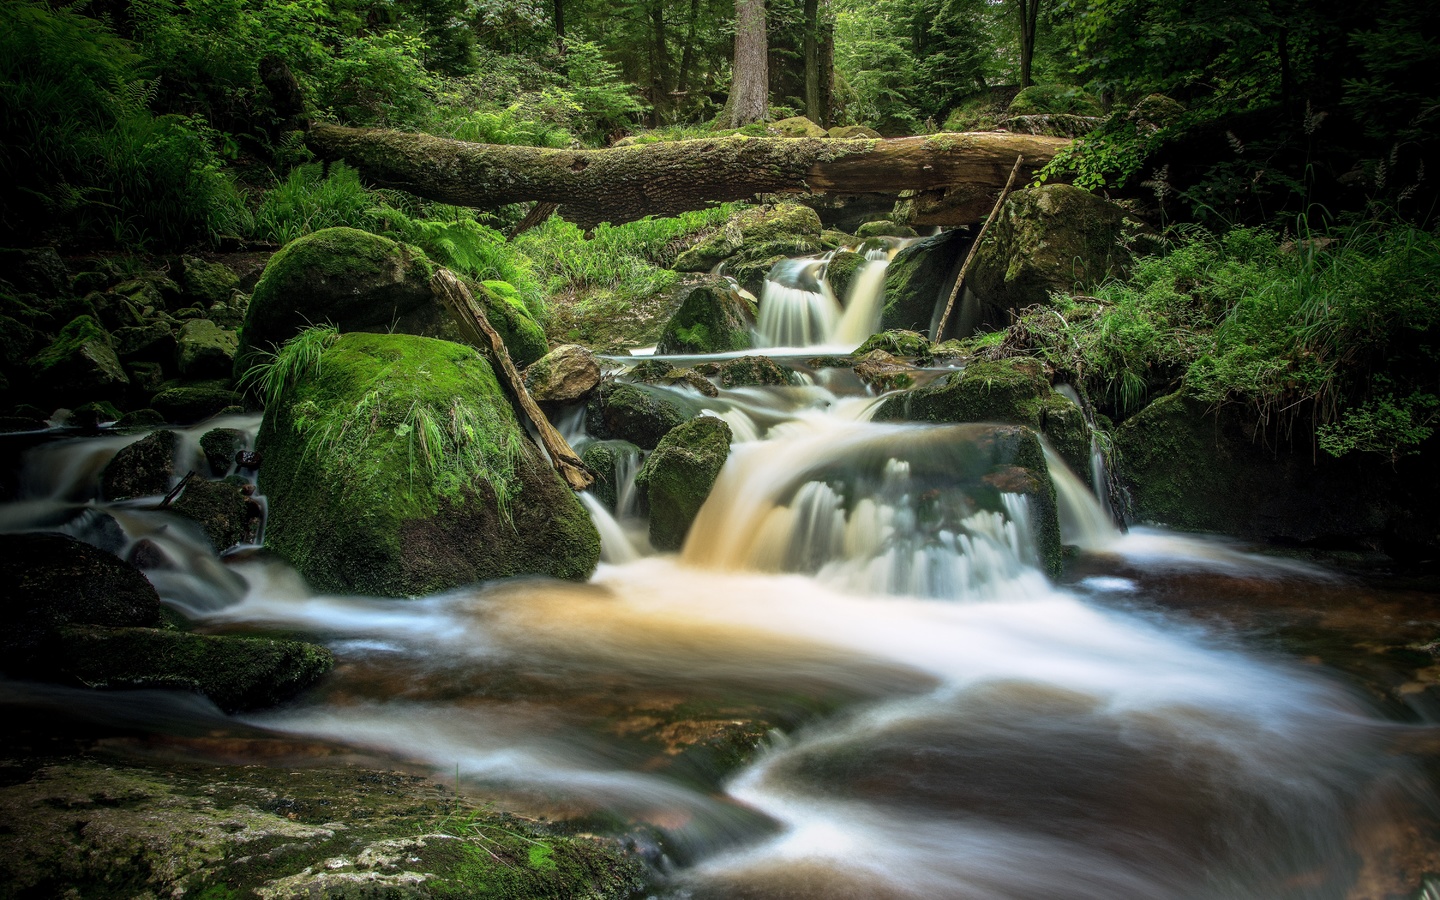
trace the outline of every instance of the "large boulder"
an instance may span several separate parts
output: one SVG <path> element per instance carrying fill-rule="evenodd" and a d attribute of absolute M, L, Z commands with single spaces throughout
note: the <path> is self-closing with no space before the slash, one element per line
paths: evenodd
<path fill-rule="evenodd" d="M 816 252 L 820 249 L 822 225 L 818 213 L 808 207 L 792 202 L 784 202 L 777 205 L 751 208 L 737 213 L 725 225 L 677 258 L 674 268 L 679 271 L 707 272 L 721 262 L 739 255 L 747 259 L 761 259 L 777 255 L 790 256 Z"/>
<path fill-rule="evenodd" d="M 169 491 L 175 472 L 176 433 L 168 430 L 157 430 L 118 451 L 101 472 L 102 495 L 108 500 L 115 501 L 147 496 L 163 495 Z"/>
<path fill-rule="evenodd" d="M 712 488 L 728 456 L 732 435 L 727 422 L 705 414 L 676 427 L 661 440 L 638 473 L 636 485 L 645 497 L 650 509 L 649 532 L 652 545 L 661 550 L 677 550 L 681 548 L 696 516 Z"/>
<path fill-rule="evenodd" d="M 207 319 L 190 319 L 181 326 L 178 337 L 178 370 L 181 376 L 188 379 L 203 379 L 226 378 L 232 374 L 238 342 L 236 332 L 221 327 Z"/>
<path fill-rule="evenodd" d="M 256 352 L 273 349 L 310 324 L 332 323 L 342 331 L 398 332 L 438 337 L 454 337 L 454 326 L 442 303 L 434 296 L 428 283 L 435 268 L 421 250 L 355 228 L 328 228 L 294 240 L 271 258 L 251 297 L 240 336 L 237 360 L 240 374 L 256 361 Z"/>
<path fill-rule="evenodd" d="M 1072 401 L 1053 389 L 1041 362 L 1027 358 L 1007 358 L 999 360 L 973 360 L 962 370 L 919 388 L 894 395 L 883 402 L 874 415 L 876 421 L 902 420 L 945 423 L 990 422 L 1023 424 L 1043 434 L 1076 473 L 1088 473 L 1090 465 L 1090 432 L 1081 409 Z"/>
<path fill-rule="evenodd" d="M 541 402 L 560 403 L 571 402 L 585 398 L 599 383 L 601 376 L 600 366 L 593 353 L 581 345 L 567 344 L 559 347 L 531 365 L 524 374 L 526 388 L 533 398 Z"/>
<path fill-rule="evenodd" d="M 829 136 L 826 129 L 818 125 L 805 116 L 795 116 L 778 120 L 769 125 L 769 130 L 782 137 L 793 138 L 825 138 Z"/>
<path fill-rule="evenodd" d="M 52 403 L 77 405 L 92 400 L 120 400 L 129 386 L 129 380 L 115 351 L 111 336 L 91 316 L 79 316 L 65 326 L 53 341 L 30 360 L 29 375 L 39 394 Z"/>
<path fill-rule="evenodd" d="M 948 296 L 961 265 L 968 236 L 962 231 L 948 231 L 910 244 L 895 255 L 886 271 L 884 285 L 885 299 L 880 326 L 881 330 L 904 329 L 928 334 L 937 308 Z"/>
<path fill-rule="evenodd" d="M 615 439 L 628 441 L 646 450 L 654 449 L 662 437 L 675 427 L 694 417 L 698 411 L 686 404 L 673 392 L 647 385 L 605 381 L 592 395 L 586 409 L 586 426 L 590 435 L 599 439 Z"/>
<path fill-rule="evenodd" d="M 584 580 L 599 560 L 599 537 L 583 507 L 524 432 L 488 362 L 472 347 L 410 335 L 354 333 L 340 336 L 294 378 L 267 409 L 256 446 L 264 458 L 258 485 L 270 502 L 265 544 L 290 561 L 317 590 L 389 596 L 415 596 L 500 577 L 530 574 Z"/>
<path fill-rule="evenodd" d="M 753 303 L 724 279 L 711 279 L 692 287 L 666 325 L 656 352 L 668 355 L 693 354 L 707 354 L 749 349 L 753 346 L 752 327 L 756 314 Z"/>
<path fill-rule="evenodd" d="M 7 587 L 0 601 L 7 625 L 0 633 L 0 667 L 11 672 L 23 672 L 44 655 L 58 628 L 69 625 L 154 626 L 161 623 L 162 607 L 156 590 L 140 571 L 112 554 L 63 534 L 26 533 L 0 535 L 0 576 Z"/>
<path fill-rule="evenodd" d="M 1000 325 L 1009 323 L 1005 312 L 1048 301 L 1051 291 L 1086 291 L 1103 280 L 1121 274 L 1130 257 L 1123 241 L 1126 232 L 1143 228 L 1123 208 L 1089 192 L 1064 184 L 1048 184 L 1019 190 L 1008 197 L 983 241 L 975 250 L 975 259 L 966 284 L 982 302 L 981 322 Z"/>

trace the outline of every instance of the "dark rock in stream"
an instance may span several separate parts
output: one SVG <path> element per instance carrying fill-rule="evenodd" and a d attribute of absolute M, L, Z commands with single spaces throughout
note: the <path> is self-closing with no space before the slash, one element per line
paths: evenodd
<path fill-rule="evenodd" d="M 650 509 L 649 530 L 651 542 L 659 550 L 677 550 L 682 547 L 691 525 L 710 492 L 729 454 L 732 435 L 727 422 L 704 414 L 675 428 L 664 437 L 639 471 L 635 484 L 646 499 Z"/>
<path fill-rule="evenodd" d="M 625 440 L 651 451 L 671 429 L 694 417 L 698 410 L 687 409 L 673 393 L 643 385 L 606 381 L 593 394 L 586 408 L 586 422 L 589 433 L 597 438 Z"/>
<path fill-rule="evenodd" d="M 197 523 L 205 534 L 217 554 L 237 544 L 250 542 L 254 539 L 261 513 L 257 504 L 248 497 L 241 486 L 223 481 L 207 481 L 193 476 L 188 481 L 180 497 L 171 504 L 170 511 Z"/>
<path fill-rule="evenodd" d="M 168 492 L 175 475 L 174 461 L 177 439 L 176 433 L 168 430 L 158 430 L 118 451 L 101 472 L 102 495 L 111 501 L 150 496 L 163 495 Z"/>
<path fill-rule="evenodd" d="M 237 455 L 244 447 L 245 436 L 243 431 L 232 428 L 216 428 L 208 431 L 200 438 L 199 445 L 212 474 L 217 477 L 226 475 L 235 463 Z"/>
<path fill-rule="evenodd" d="M 902 329 L 928 333 L 937 307 L 948 295 L 963 259 L 963 252 L 970 237 L 964 232 L 956 230 L 926 238 L 909 245 L 896 254 L 886 271 L 884 284 L 885 300 L 880 326 L 882 330 Z"/>
<path fill-rule="evenodd" d="M 612 513 L 616 512 L 621 475 L 621 466 L 624 461 L 638 459 L 641 454 L 640 448 L 626 441 L 611 440 L 607 441 L 593 441 L 587 444 L 581 453 L 582 462 L 595 474 L 595 481 L 589 491 Z"/>
<path fill-rule="evenodd" d="M 729 388 L 752 386 L 798 386 L 803 382 L 798 374 L 765 356 L 746 356 L 720 363 L 718 370 L 718 375 L 722 387 Z"/>
<path fill-rule="evenodd" d="M 657 353 L 665 355 L 710 354 L 749 349 L 753 344 L 751 327 L 757 315 L 753 302 L 740 294 L 727 279 L 712 278 L 690 288 L 667 324 L 657 346 Z"/>

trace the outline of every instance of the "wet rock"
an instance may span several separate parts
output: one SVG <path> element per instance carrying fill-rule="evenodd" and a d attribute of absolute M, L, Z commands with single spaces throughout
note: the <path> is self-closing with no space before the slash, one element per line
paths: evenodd
<path fill-rule="evenodd" d="M 7 627 L 0 630 L 0 667 L 13 674 L 27 674 L 54 651 L 50 646 L 57 628 L 68 625 L 153 626 L 161 622 L 161 603 L 154 588 L 137 569 L 110 553 L 65 535 L 29 533 L 0 535 L 0 575 L 7 587 L 0 599 Z"/>
<path fill-rule="evenodd" d="M 213 476 L 218 477 L 226 475 L 230 470 L 238 452 L 244 448 L 245 440 L 244 432 L 231 428 L 218 428 L 207 431 L 200 439 L 199 445 Z"/>
<path fill-rule="evenodd" d="M 81 316 L 67 324 L 54 341 L 30 360 L 29 374 L 38 391 L 57 405 L 77 404 L 99 399 L 120 400 L 129 386 L 129 380 L 114 349 L 111 337 L 91 316 Z"/>
<path fill-rule="evenodd" d="M 70 277 L 63 261 L 53 247 L 18 249 L 0 249 L 0 274 L 21 293 L 32 293 L 42 297 L 57 297 L 68 293 Z"/>
<path fill-rule="evenodd" d="M 853 369 L 857 376 L 874 390 L 881 392 L 908 388 L 914 385 L 915 381 L 913 368 L 901 362 L 898 358 L 883 350 L 877 349 L 869 352 Z"/>
<path fill-rule="evenodd" d="M 271 258 L 252 294 L 239 339 L 238 367 L 248 368 L 256 351 L 273 349 L 310 324 L 331 323 L 344 332 L 360 331 L 397 332 L 443 337 L 456 334 L 448 312 L 430 290 L 429 281 L 435 267 L 419 249 L 352 228 L 328 228 L 294 240 Z"/>
<path fill-rule="evenodd" d="M 855 352 L 858 357 L 876 350 L 882 350 L 897 357 L 902 357 L 916 360 L 923 365 L 931 359 L 931 343 L 925 335 L 915 331 L 897 329 L 874 334 L 863 343 Z"/>
<path fill-rule="evenodd" d="M 113 404 L 105 401 L 98 401 L 81 405 L 72 411 L 70 416 L 66 423 L 72 427 L 92 430 L 97 428 L 103 423 L 115 422 L 121 418 L 121 413 Z"/>
<path fill-rule="evenodd" d="M 687 386 L 707 397 L 718 397 L 718 390 L 712 382 L 694 368 L 684 367 L 676 367 L 664 360 L 651 360 L 638 364 L 625 374 L 626 378 L 633 381 L 672 387 Z"/>
<path fill-rule="evenodd" d="M 227 379 L 191 384 L 172 384 L 150 397 L 150 405 L 170 422 L 189 424 L 207 419 L 231 407 L 242 406 L 243 398 L 230 388 Z"/>
<path fill-rule="evenodd" d="M 708 272 L 721 262 L 742 253 L 746 259 L 757 259 L 779 255 L 790 256 L 816 252 L 820 249 L 821 221 L 815 210 L 797 203 L 785 202 L 774 206 L 756 207 L 739 212 L 713 234 L 680 255 L 673 266 L 677 271 Z"/>
<path fill-rule="evenodd" d="M 251 637 L 216 636 L 150 628 L 73 625 L 58 629 L 56 664 L 47 673 L 50 677 L 77 681 L 89 687 L 116 689 L 181 689 L 203 694 L 227 713 L 276 705 L 308 687 L 334 666 L 333 656 L 326 648 L 298 641 Z"/>
<path fill-rule="evenodd" d="M 259 524 L 260 510 L 240 486 L 220 481 L 209 481 L 192 476 L 178 498 L 169 507 L 171 511 L 198 524 L 218 554 L 235 545 L 253 541 Z"/>
<path fill-rule="evenodd" d="M 990 454 L 993 465 L 982 481 L 1001 494 L 1016 494 L 1025 497 L 1031 531 L 1035 544 L 1039 568 L 1052 578 L 1058 577 L 1063 567 L 1064 553 L 1059 524 L 1058 507 L 1043 447 L 1037 432 L 1025 426 L 1001 425 L 991 429 L 979 446 Z"/>
<path fill-rule="evenodd" d="M 955 230 L 926 238 L 909 245 L 895 255 L 886 271 L 884 284 L 885 300 L 880 326 L 882 330 L 904 329 L 928 334 L 938 306 L 946 301 L 963 260 L 963 256 L 969 238 L 965 232 Z"/>
<path fill-rule="evenodd" d="M 917 232 L 911 226 L 888 220 L 879 220 L 864 223 L 856 230 L 856 236 L 860 238 L 883 237 L 918 237 Z"/>
<path fill-rule="evenodd" d="M 658 550 L 679 550 L 691 526 L 728 457 L 732 434 L 727 423 L 712 416 L 700 416 L 673 429 L 659 443 L 640 470 L 636 483 L 650 507 L 649 531 L 651 542 Z"/>
<path fill-rule="evenodd" d="M 205 308 L 217 303 L 224 305 L 229 304 L 240 283 L 239 277 L 225 265 L 209 262 L 194 256 L 187 255 L 178 260 L 179 279 L 186 298 Z"/>
<path fill-rule="evenodd" d="M 147 538 L 137 541 L 130 551 L 128 559 L 131 565 L 143 570 L 166 570 L 175 568 L 175 564 L 159 545 Z"/>
<path fill-rule="evenodd" d="M 829 136 L 828 131 L 804 116 L 794 116 L 773 122 L 768 127 L 770 131 L 782 137 L 793 138 L 824 138 Z"/>
<path fill-rule="evenodd" d="M 266 410 L 257 446 L 265 456 L 258 487 L 270 500 L 265 544 L 288 560 L 317 590 L 387 596 L 416 596 L 501 577 L 530 574 L 586 580 L 599 560 L 599 536 L 584 508 L 524 432 L 488 362 L 472 347 L 410 335 L 344 334 Z"/>
<path fill-rule="evenodd" d="M 646 450 L 654 449 L 664 435 L 673 428 L 694 417 L 697 411 L 684 406 L 673 393 L 643 385 L 606 381 L 592 395 L 586 410 L 586 422 L 589 433 L 596 438 L 626 440 Z"/>
<path fill-rule="evenodd" d="M 825 276 L 830 285 L 835 297 L 843 304 L 848 300 L 848 293 L 854 278 L 867 261 L 863 255 L 854 251 L 842 250 L 833 255 L 826 267 Z"/>
<path fill-rule="evenodd" d="M 628 461 L 638 459 L 641 454 L 640 447 L 626 441 L 616 440 L 594 441 L 586 445 L 581 454 L 582 461 L 595 474 L 595 481 L 590 490 L 601 503 L 613 513 L 617 511 L 618 494 L 621 488 L 622 466 Z"/>
<path fill-rule="evenodd" d="M 794 371 L 780 365 L 768 357 L 762 356 L 745 356 L 720 364 L 718 374 L 722 386 L 726 388 L 749 386 L 798 386 L 802 381 Z"/>
<path fill-rule="evenodd" d="M 181 326 L 177 340 L 178 346 L 178 370 L 182 378 L 202 380 L 207 379 L 227 378 L 232 374 L 238 342 L 235 332 L 220 327 L 208 319 L 190 319 Z"/>
<path fill-rule="evenodd" d="M 756 314 L 753 304 L 723 279 L 714 279 L 692 286 L 666 326 L 657 347 L 657 353 L 671 355 L 694 354 L 708 354 L 748 349 L 753 345 L 751 327 Z"/>
<path fill-rule="evenodd" d="M 745 290 L 755 297 L 763 297 L 766 279 L 776 265 L 790 257 L 779 254 L 774 254 L 754 259 L 747 258 L 733 259 L 727 262 L 723 270 L 726 276 L 734 279 Z"/>
<path fill-rule="evenodd" d="M 164 424 L 165 420 L 157 411 L 148 408 L 133 411 L 125 414 L 116 421 L 115 426 L 120 429 L 145 428 L 154 427 Z"/>
<path fill-rule="evenodd" d="M 568 343 L 555 349 L 526 369 L 524 377 L 527 390 L 536 401 L 557 403 L 572 402 L 586 397 L 599 383 L 601 376 L 600 367 L 593 353 L 583 346 Z"/>
<path fill-rule="evenodd" d="M 1007 200 L 976 253 L 967 285 L 982 300 L 981 323 L 1007 325 L 1007 311 L 1047 302 L 1052 291 L 1086 291 L 1106 278 L 1121 275 L 1131 256 L 1124 243 L 1127 233 L 1144 229 L 1140 222 L 1128 218 L 1124 209 L 1096 195 L 1065 184 L 1048 184 L 1016 191 Z"/>
<path fill-rule="evenodd" d="M 177 437 L 174 431 L 160 430 L 120 449 L 101 472 L 102 493 L 106 499 L 114 501 L 139 497 L 163 495 L 168 492 L 175 477 L 174 460 Z"/>

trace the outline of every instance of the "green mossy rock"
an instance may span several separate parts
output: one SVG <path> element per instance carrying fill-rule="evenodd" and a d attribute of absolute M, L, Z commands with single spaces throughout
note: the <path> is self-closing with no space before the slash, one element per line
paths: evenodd
<path fill-rule="evenodd" d="M 835 297 L 843 304 L 847 303 L 849 290 L 854 278 L 867 262 L 862 254 L 847 250 L 836 251 L 829 261 L 825 270 L 825 278 L 830 285 Z"/>
<path fill-rule="evenodd" d="M 191 424 L 214 416 L 231 407 L 242 406 L 245 399 L 230 388 L 229 380 L 215 380 L 191 384 L 169 383 L 149 399 L 149 406 L 162 414 L 166 421 L 182 424 Z"/>
<path fill-rule="evenodd" d="M 984 480 L 999 491 L 1020 494 L 1026 497 L 1040 568 L 1051 578 L 1058 578 L 1063 570 L 1064 552 L 1059 522 L 1058 506 L 1043 446 L 1037 434 L 1030 428 L 1022 426 L 998 426 L 991 430 L 986 442 L 996 463 Z"/>
<path fill-rule="evenodd" d="M 333 656 L 326 648 L 298 641 L 251 637 L 215 636 L 152 628 L 70 625 L 58 630 L 58 656 L 48 674 L 52 678 L 75 681 L 93 688 L 161 688 L 201 692 L 225 712 L 270 707 L 288 699 L 311 685 L 334 666 Z"/>
<path fill-rule="evenodd" d="M 855 352 L 855 356 L 862 356 L 875 350 L 882 350 L 894 356 L 918 360 L 923 364 L 929 361 L 932 354 L 931 343 L 927 337 L 919 332 L 907 330 L 890 330 L 871 335 Z"/>
<path fill-rule="evenodd" d="M 212 475 L 216 477 L 221 477 L 227 474 L 233 466 L 236 454 L 245 447 L 245 433 L 235 428 L 216 428 L 205 432 L 198 443 Z"/>
<path fill-rule="evenodd" d="M 699 393 L 710 398 L 718 397 L 719 391 L 710 380 L 693 368 L 687 367 L 677 367 L 664 360 L 650 360 L 637 365 L 624 374 L 625 379 L 636 382 L 661 385 L 672 387 L 687 386 Z"/>
<path fill-rule="evenodd" d="M 874 237 L 918 237 L 917 232 L 911 226 L 887 220 L 879 220 L 864 223 L 857 229 L 856 236 L 862 239 Z"/>
<path fill-rule="evenodd" d="M 593 441 L 586 445 L 581 453 L 582 462 L 595 474 L 595 481 L 590 490 L 601 503 L 612 512 L 616 512 L 621 475 L 621 467 L 637 459 L 642 455 L 639 447 L 627 441 L 617 440 Z"/>
<path fill-rule="evenodd" d="M 913 243 L 896 254 L 887 269 L 884 283 L 885 299 L 880 326 L 882 331 L 901 329 L 928 334 L 938 306 L 946 300 L 962 262 L 966 236 L 961 231 L 949 231 Z"/>
<path fill-rule="evenodd" d="M 25 533 L 0 535 L 0 575 L 6 586 L 0 601 L 7 627 L 0 631 L 0 668 L 15 674 L 25 674 L 51 654 L 55 629 L 65 625 L 152 626 L 161 624 L 161 604 L 157 592 L 140 571 L 110 553 L 62 534 Z"/>
<path fill-rule="evenodd" d="M 724 268 L 725 275 L 734 279 L 749 293 L 757 297 L 763 296 L 765 282 L 769 274 L 777 263 L 789 258 L 785 253 L 758 257 L 745 256 L 728 261 Z"/>
<path fill-rule="evenodd" d="M 670 430 L 695 416 L 698 411 L 684 403 L 672 392 L 646 385 L 604 381 L 595 391 L 586 407 L 586 423 L 589 434 L 599 439 L 616 439 L 628 441 L 646 450 L 652 450 Z"/>
<path fill-rule="evenodd" d="M 790 138 L 825 138 L 829 136 L 827 130 L 804 116 L 794 116 L 773 122 L 768 126 L 770 131 L 779 136 Z"/>
<path fill-rule="evenodd" d="M 228 378 L 234 369 L 234 359 L 238 346 L 238 337 L 235 332 L 221 327 L 207 319 L 193 319 L 187 321 L 181 326 L 177 340 L 178 346 L 178 371 L 182 378 L 201 380 L 205 379 Z"/>
<path fill-rule="evenodd" d="M 745 356 L 722 363 L 719 367 L 719 379 L 722 387 L 729 388 L 752 386 L 797 386 L 803 383 L 799 375 L 792 370 L 780 365 L 768 357 L 762 356 Z"/>
<path fill-rule="evenodd" d="M 522 369 L 543 358 L 549 351 L 549 346 L 543 329 L 533 318 L 511 285 L 502 281 L 488 281 L 481 283 L 465 280 L 473 295 L 484 304 L 488 321 L 500 335 L 515 365 Z M 448 322 L 440 329 L 443 333 L 432 336 L 456 339 L 448 335 L 453 327 Z"/>
<path fill-rule="evenodd" d="M 883 136 L 877 131 L 864 125 L 852 125 L 848 126 L 838 126 L 830 128 L 827 133 L 831 139 L 851 139 L 860 138 L 879 139 Z"/>
<path fill-rule="evenodd" d="M 260 511 L 245 493 L 240 485 L 219 481 L 210 481 L 192 477 L 178 498 L 170 506 L 171 511 L 198 524 L 216 552 L 220 553 L 235 545 L 253 541 L 259 523 Z"/>
<path fill-rule="evenodd" d="M 310 369 L 266 411 L 256 448 L 264 455 L 258 485 L 270 502 L 265 544 L 288 559 L 317 590 L 385 596 L 417 596 L 500 577 L 535 574 L 586 580 L 599 560 L 599 536 L 583 507 L 524 432 L 488 362 L 472 347 L 412 335 L 352 333 L 340 336 Z"/>
<path fill-rule="evenodd" d="M 148 496 L 164 495 L 169 491 L 175 475 L 175 456 L 177 437 L 174 431 L 158 430 L 122 448 L 106 465 L 101 473 L 102 494 L 108 500 L 115 501 Z"/>
<path fill-rule="evenodd" d="M 67 324 L 53 342 L 30 360 L 29 375 L 38 393 L 56 405 L 75 405 L 96 400 L 121 400 L 130 384 L 114 348 L 111 336 L 91 316 L 80 316 Z"/>
<path fill-rule="evenodd" d="M 677 271 L 708 272 L 721 262 L 742 252 L 750 259 L 776 255 L 798 255 L 819 250 L 822 227 L 819 215 L 812 209 L 797 203 L 786 202 L 775 205 L 746 209 L 733 216 L 725 225 L 677 258 L 674 267 Z"/>
<path fill-rule="evenodd" d="M 240 279 L 231 269 L 222 264 L 209 262 L 194 256 L 187 255 L 181 257 L 178 264 L 180 282 L 187 300 L 207 309 L 214 304 L 229 305 L 233 294 L 239 289 Z"/>
<path fill-rule="evenodd" d="M 172 760 L 149 767 L 111 755 L 100 759 L 72 758 L 12 767 L 0 792 L 0 811 L 10 828 L 0 849 L 0 882 L 12 897 L 171 898 L 218 900 L 263 897 L 320 900 L 624 900 L 645 895 L 645 866 L 616 842 L 500 812 L 419 776 L 347 765 L 194 765 Z"/>
<path fill-rule="evenodd" d="M 966 285 L 982 300 L 982 323 L 1001 325 L 1008 324 L 1007 311 L 1047 302 L 1052 291 L 1086 291 L 1106 278 L 1121 275 L 1130 258 L 1123 243 L 1126 232 L 1144 227 L 1128 217 L 1124 209 L 1096 195 L 1066 184 L 1048 184 L 1019 190 L 1009 196 L 982 243 L 975 249 L 975 259 Z"/>
<path fill-rule="evenodd" d="M 880 392 L 910 388 L 915 384 L 914 369 L 904 363 L 897 357 L 882 349 L 870 350 L 859 363 L 853 366 L 853 370 L 860 379 L 874 390 Z"/>
<path fill-rule="evenodd" d="M 657 353 L 668 355 L 707 354 L 749 349 L 753 344 L 751 327 L 755 314 L 752 304 L 723 279 L 710 279 L 691 288 L 667 324 L 657 347 Z"/>
<path fill-rule="evenodd" d="M 87 429 L 95 429 L 103 423 L 115 422 L 121 418 L 121 412 L 115 405 L 106 401 L 98 401 L 81 405 L 73 410 L 66 424 L 72 427 Z"/>
<path fill-rule="evenodd" d="M 456 335 L 450 315 L 428 286 L 435 267 L 420 249 L 353 228 L 326 228 L 292 241 L 270 259 L 253 292 L 239 338 L 238 375 L 254 363 L 256 352 L 279 346 L 308 325 L 330 323 L 343 331 L 397 332 L 449 338 Z"/>
<path fill-rule="evenodd" d="M 673 429 L 659 443 L 638 473 L 636 484 L 650 507 L 649 532 L 652 545 L 661 550 L 677 550 L 682 547 L 691 525 L 712 488 L 729 454 L 732 433 L 727 423 L 712 416 L 702 415 Z"/>
<path fill-rule="evenodd" d="M 587 397 L 599 383 L 601 376 L 601 369 L 593 353 L 581 345 L 569 344 L 558 347 L 530 366 L 524 373 L 526 389 L 538 402 L 560 403 L 573 402 Z"/>
<path fill-rule="evenodd" d="M 115 428 L 122 429 L 152 428 L 165 423 L 164 417 L 155 410 L 146 408 L 132 411 L 125 414 L 115 423 Z"/>
<path fill-rule="evenodd" d="M 1012 116 L 1022 116 L 1058 114 L 1093 117 L 1103 115 L 1103 111 L 1097 101 L 1083 89 L 1068 85 L 1051 84 L 1047 85 L 1032 85 L 1019 91 L 1009 104 L 1008 113 Z"/>

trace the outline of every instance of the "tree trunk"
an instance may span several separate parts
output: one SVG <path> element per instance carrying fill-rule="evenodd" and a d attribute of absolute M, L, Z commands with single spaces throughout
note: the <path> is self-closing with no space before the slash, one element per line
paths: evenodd
<path fill-rule="evenodd" d="M 1021 75 L 1020 80 L 1022 88 L 1031 86 L 1032 82 L 1031 72 L 1038 24 L 1038 11 L 1041 0 L 1018 0 L 1020 19 L 1020 49 Z"/>
<path fill-rule="evenodd" d="M 820 48 L 820 89 L 821 107 L 823 119 L 812 120 L 823 127 L 829 128 L 835 126 L 834 105 L 833 101 L 834 71 L 835 27 L 834 21 L 827 21 L 824 26 L 823 35 Z"/>
<path fill-rule="evenodd" d="M 732 128 L 766 120 L 768 111 L 768 90 L 769 82 L 765 0 L 736 0 L 736 31 L 732 72 L 731 94 L 727 105 L 730 114 L 729 123 Z"/>
<path fill-rule="evenodd" d="M 822 106 L 820 84 L 819 9 L 819 0 L 804 0 L 803 11 L 803 44 L 806 115 L 811 121 L 822 125 L 825 117 Z"/>
<path fill-rule="evenodd" d="M 996 132 L 934 135 L 886 140 L 848 140 L 726 137 L 593 150 L 553 150 L 533 147 L 475 144 L 421 134 L 320 124 L 309 131 L 308 147 L 325 160 L 343 159 L 375 182 L 447 204 L 486 208 L 527 201 L 559 203 L 561 215 L 583 227 L 630 221 L 649 215 L 668 216 L 704 207 L 715 201 L 744 200 L 758 193 L 895 193 L 906 190 L 949 191 L 964 188 L 993 198 L 1017 153 L 1025 156 L 1027 177 L 1070 143 L 1068 139 Z M 955 207 L 952 225 L 980 221 L 972 203 Z"/>

